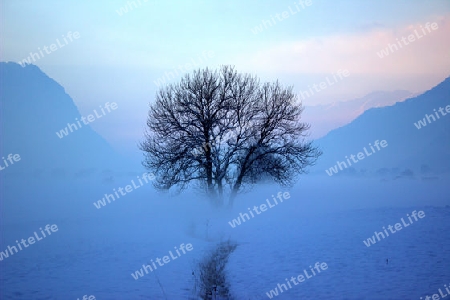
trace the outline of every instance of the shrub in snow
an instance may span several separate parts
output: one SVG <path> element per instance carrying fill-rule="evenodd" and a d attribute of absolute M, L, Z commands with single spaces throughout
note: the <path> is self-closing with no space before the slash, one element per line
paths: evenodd
<path fill-rule="evenodd" d="M 229 240 L 220 243 L 211 251 L 198 263 L 196 272 L 192 272 L 195 278 L 195 289 L 198 293 L 201 299 L 217 299 L 215 300 L 224 299 L 231 299 L 229 292 L 229 285 L 227 281 L 225 269 L 229 256 L 236 248 L 237 244 Z"/>

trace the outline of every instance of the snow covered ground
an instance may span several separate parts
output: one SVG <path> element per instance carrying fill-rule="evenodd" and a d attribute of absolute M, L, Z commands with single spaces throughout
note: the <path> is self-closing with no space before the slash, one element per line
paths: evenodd
<path fill-rule="evenodd" d="M 193 296 L 194 279 L 192 274 L 196 261 L 221 240 L 231 239 L 239 244 L 230 257 L 228 271 L 232 293 L 236 299 L 270 299 L 266 294 L 292 277 L 302 274 L 317 262 L 327 264 L 327 269 L 280 294 L 276 299 L 415 299 L 436 293 L 450 282 L 450 244 L 449 239 L 450 197 L 448 191 L 448 177 L 428 182 L 404 180 L 383 182 L 374 180 L 305 176 L 292 190 L 269 185 L 260 186 L 240 197 L 232 211 L 217 211 L 211 208 L 194 192 L 188 191 L 176 197 L 156 193 L 150 185 L 143 186 L 99 209 L 92 204 L 117 187 L 125 185 L 130 179 L 125 178 L 108 183 L 87 179 L 54 182 L 50 185 L 37 181 L 24 180 L 4 183 L 0 251 L 16 244 L 15 240 L 26 239 L 47 224 L 57 224 L 58 231 L 0 262 L 0 299 L 81 299 L 83 295 L 93 295 L 98 299 L 189 299 Z M 399 222 L 414 210 L 426 212 L 424 218 L 368 247 L 362 242 L 384 227 Z M 136 280 L 130 275 L 152 260 L 166 255 L 182 244 L 191 243 L 194 249 Z M 248 208 L 261 204 L 279 192 L 289 192 L 292 197 L 233 228 L 227 223 L 238 217 L 240 213 L 248 213 Z"/>

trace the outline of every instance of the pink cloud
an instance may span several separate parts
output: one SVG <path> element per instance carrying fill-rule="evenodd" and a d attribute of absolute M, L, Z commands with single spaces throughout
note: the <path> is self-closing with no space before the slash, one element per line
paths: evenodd
<path fill-rule="evenodd" d="M 310 73 L 316 74 L 321 73 L 333 73 L 340 69 L 348 69 L 351 74 L 376 75 L 409 76 L 413 74 L 438 74 L 442 76 L 449 74 L 450 67 L 450 16 L 432 17 L 425 21 L 415 24 L 406 24 L 402 27 L 383 29 L 374 29 L 368 32 L 351 35 L 342 35 L 319 37 L 311 39 L 279 44 L 270 48 L 261 50 L 249 60 L 241 63 L 251 69 L 265 72 Z M 395 44 L 403 37 L 413 34 L 415 30 L 423 36 L 391 53 L 383 59 L 376 54 L 391 44 Z M 425 26 L 427 22 L 436 23 L 439 28 L 423 35 L 420 26 Z"/>

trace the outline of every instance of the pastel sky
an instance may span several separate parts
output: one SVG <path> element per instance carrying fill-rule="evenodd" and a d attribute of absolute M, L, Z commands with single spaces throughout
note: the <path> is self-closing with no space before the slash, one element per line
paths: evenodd
<path fill-rule="evenodd" d="M 62 40 L 71 32 L 79 32 L 79 38 L 32 62 L 63 86 L 84 115 L 108 101 L 116 101 L 119 107 L 116 116 L 95 122 L 91 125 L 118 149 L 131 148 L 141 139 L 149 103 L 153 100 L 157 87 L 155 81 L 179 66 L 194 62 L 196 67 L 208 66 L 214 68 L 224 64 L 232 64 L 240 71 L 256 74 L 264 81 L 280 80 L 284 85 L 293 85 L 296 92 L 303 91 L 343 70 L 348 70 L 350 75 L 303 101 L 304 105 L 315 105 L 356 98 L 378 90 L 389 91 L 403 89 L 418 92 L 431 88 L 450 75 L 450 0 L 380 0 L 376 1 L 364 0 L 258 1 L 254 0 L 202 1 L 176 1 L 114 0 L 110 1 L 40 0 L 3 0 L 1 4 L 1 61 L 21 61 L 34 52 Z M 377 53 L 404 37 L 414 34 L 415 29 L 422 36 L 381 58 Z M 438 27 L 422 33 L 427 23 L 436 23 Z M 174 82 L 180 78 L 179 74 L 168 82 Z M 255 33 L 256 26 L 261 26 L 262 31 Z M 128 146 L 120 146 L 125 140 Z"/>

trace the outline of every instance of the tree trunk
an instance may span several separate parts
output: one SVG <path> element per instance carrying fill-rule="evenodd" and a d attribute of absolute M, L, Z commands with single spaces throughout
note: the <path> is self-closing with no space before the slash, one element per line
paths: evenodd
<path fill-rule="evenodd" d="M 223 205 L 223 188 L 222 179 L 220 179 L 220 181 L 219 179 L 217 183 L 218 185 L 218 206 L 222 207 Z"/>
<path fill-rule="evenodd" d="M 244 172 L 241 171 L 232 189 L 229 199 L 228 208 L 232 208 L 234 203 L 234 201 L 241 186 L 244 173 Z"/>
<path fill-rule="evenodd" d="M 209 143 L 204 143 L 206 162 L 206 166 L 207 186 L 209 197 L 214 198 L 215 195 L 213 185 L 213 164 L 212 160 L 211 147 L 209 146 Z M 206 140 L 210 137 L 206 136 Z"/>
<path fill-rule="evenodd" d="M 231 192 L 228 205 L 229 208 L 233 208 L 232 207 L 234 203 L 234 200 L 241 186 L 243 178 L 247 169 L 247 164 L 251 156 L 257 147 L 253 146 L 252 146 L 246 156 L 242 164 L 243 167 L 241 169 L 234 185 Z"/>

